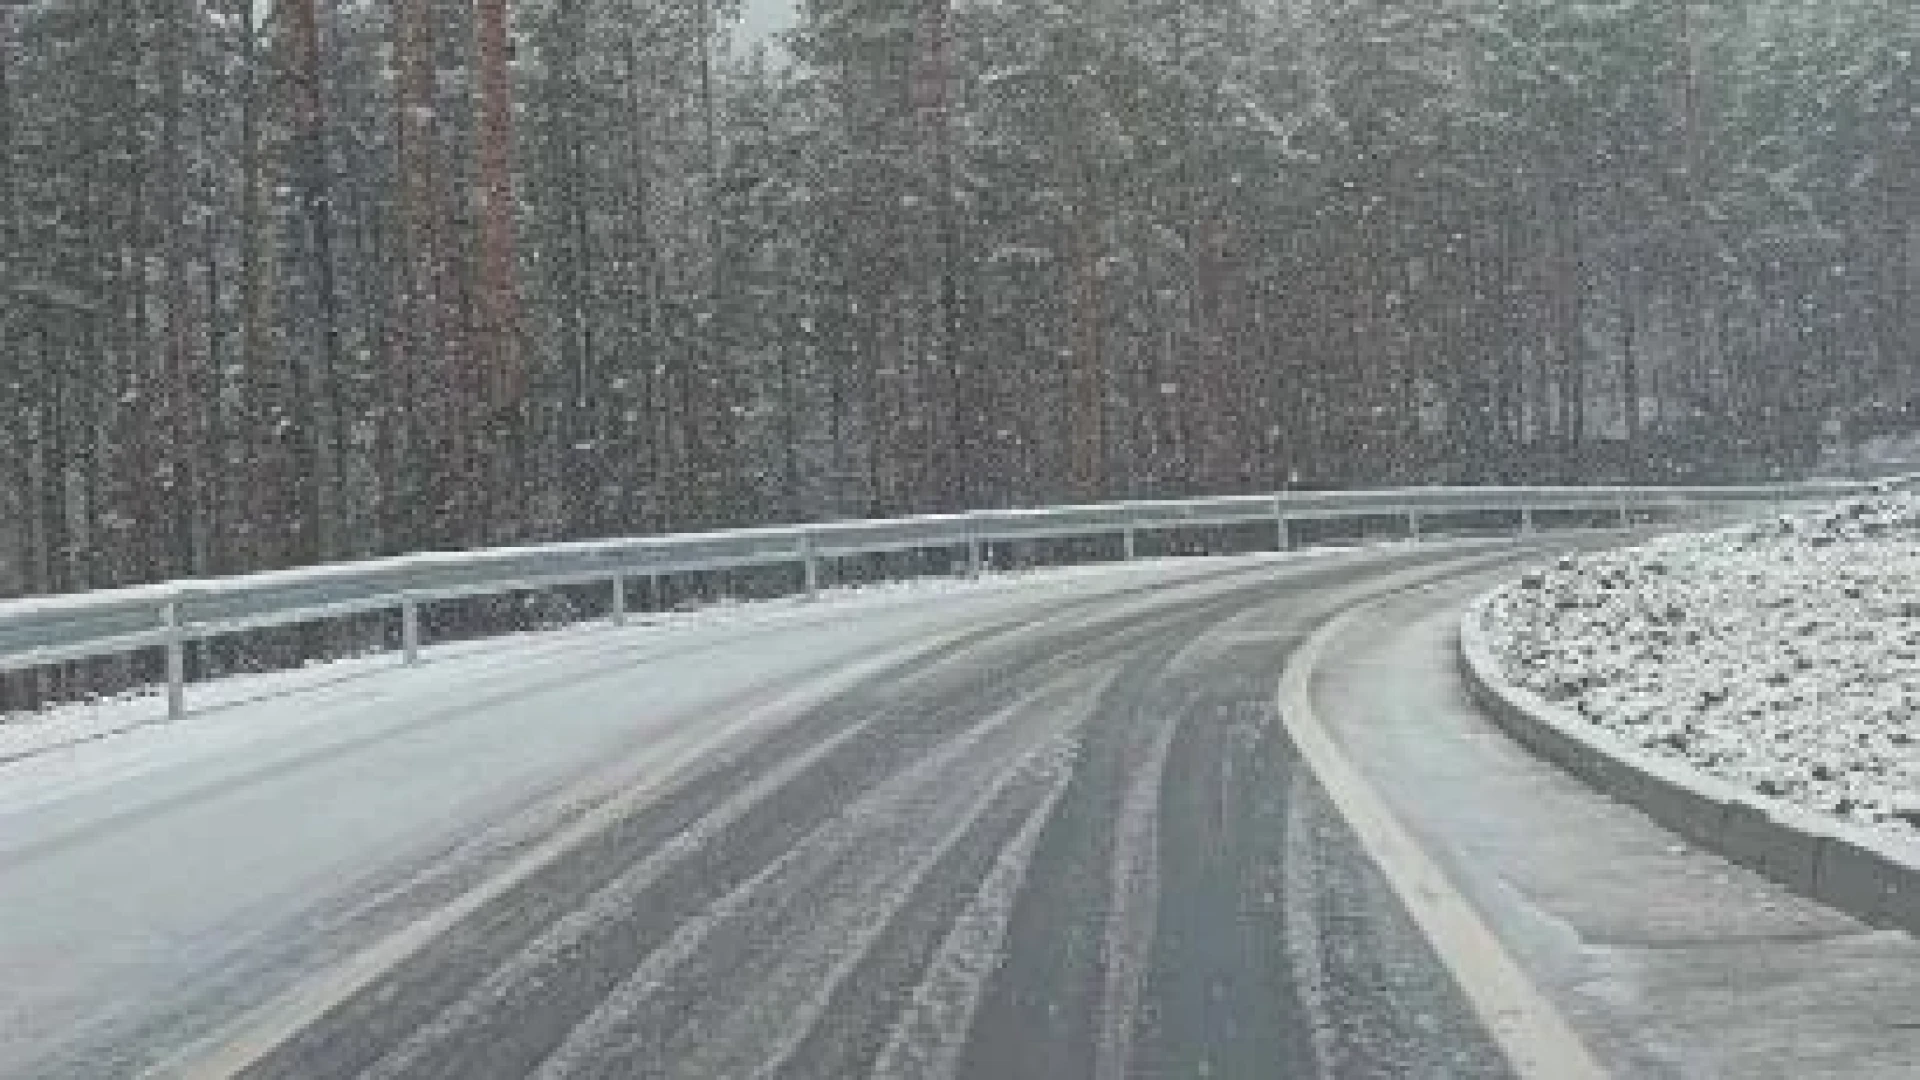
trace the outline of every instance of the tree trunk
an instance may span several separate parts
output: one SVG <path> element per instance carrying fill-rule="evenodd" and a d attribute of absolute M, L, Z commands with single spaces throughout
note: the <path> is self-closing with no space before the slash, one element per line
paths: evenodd
<path fill-rule="evenodd" d="M 13 8 L 0 6 L 0 250 L 22 251 L 15 154 L 17 142 L 13 88 Z M 31 537 L 24 479 L 27 451 L 18 438 L 0 442 L 0 474 L 7 477 L 11 490 L 0 502 L 0 514 L 8 515 L 16 552 L 16 574 L 23 573 Z M 0 387 L 19 385 L 22 349 L 17 323 L 17 299 L 0 293 Z M 14 392 L 0 396 L 0 413 L 15 430 L 25 430 Z M 0 677 L 0 711 L 11 706 L 10 690 L 22 682 Z M 0 578 L 0 596 L 10 595 L 25 584 L 17 578 Z"/>
<path fill-rule="evenodd" d="M 299 142 L 300 182 L 320 321 L 317 371 L 306 382 L 315 393 L 300 406 L 307 412 L 303 431 L 310 445 L 305 454 L 314 473 L 300 480 L 312 489 L 306 500 L 315 520 L 309 524 L 308 547 L 318 559 L 343 546 L 327 542 L 328 531 L 321 517 L 329 501 L 341 527 L 347 527 L 345 411 L 341 396 L 341 318 L 334 257 L 335 236 L 330 158 L 327 145 L 322 61 L 315 0 L 290 0 L 288 9 L 294 113 Z"/>
<path fill-rule="evenodd" d="M 150 326 L 148 247 L 148 152 L 139 117 L 141 96 L 138 75 L 144 52 L 137 9 L 121 8 L 112 25 L 122 56 L 116 84 L 115 104 L 125 111 L 121 118 L 122 152 L 132 171 L 121 234 L 114 240 L 115 282 L 114 324 L 123 345 L 116 398 L 122 403 L 115 416 L 125 435 L 124 450 L 117 463 L 117 489 L 124 491 L 131 521 L 128 579 L 151 582 L 162 573 L 157 543 L 161 536 L 154 424 L 144 421 L 162 405 L 152 378 Z"/>
<path fill-rule="evenodd" d="M 477 155 L 480 212 L 479 259 L 481 340 L 476 350 L 486 372 L 487 405 L 493 413 L 518 408 L 525 394 L 525 380 L 520 353 L 521 305 L 517 281 L 516 210 L 512 166 L 513 134 L 511 81 L 506 0 L 474 0 L 479 89 Z"/>
<path fill-rule="evenodd" d="M 245 77 L 241 93 L 241 223 L 240 252 L 241 326 L 238 363 L 246 442 L 250 451 L 245 469 L 252 490 L 264 493 L 264 505 L 253 505 L 248 515 L 257 527 L 253 535 L 270 534 L 289 517 L 288 486 L 308 489 L 277 474 L 278 455 L 274 443 L 261 429 L 271 429 L 271 418 L 261 406 L 272 397 L 263 388 L 270 365 L 270 339 L 275 317 L 275 269 L 278 257 L 275 229 L 271 214 L 271 192 L 276 180 L 266 148 L 264 113 L 269 111 L 271 72 L 276 69 L 277 49 L 259 49 L 260 26 L 254 21 L 255 5 L 249 1 L 240 4 L 243 41 L 242 63 Z M 274 555 L 255 539 L 249 551 L 234 554 L 252 566 Z M 312 552 L 310 534 L 302 545 Z"/>
<path fill-rule="evenodd" d="M 1630 271 L 1623 269 L 1620 273 L 1620 295 L 1621 401 L 1623 412 L 1625 441 L 1629 462 L 1637 462 L 1641 453 L 1642 422 L 1637 300 Z M 1636 471 L 1628 480 L 1640 479 Z"/>
<path fill-rule="evenodd" d="M 922 0 L 914 95 L 920 125 L 921 175 L 930 189 L 936 216 L 934 249 L 939 259 L 935 353 L 939 356 L 939 391 L 946 399 L 939 416 L 928 415 L 928 424 L 939 423 L 941 440 L 934 470 L 938 491 L 931 493 L 937 510 L 963 509 L 972 498 L 973 430 L 979 422 L 970 405 L 972 379 L 965 366 L 960 291 L 960 220 L 956 201 L 952 111 L 952 0 Z"/>
<path fill-rule="evenodd" d="M 464 458 L 465 437 L 459 429 L 465 410 L 464 375 L 456 363 L 454 298 L 451 294 L 450 253 L 445 244 L 445 209 L 439 194 L 433 0 L 394 0 L 394 65 L 397 73 L 396 114 L 401 234 L 401 298 L 397 332 L 400 403 L 410 417 L 404 451 L 411 476 L 405 544 L 410 547 L 446 546 L 459 535 L 452 464 Z"/>
<path fill-rule="evenodd" d="M 199 505 L 204 531 L 201 573 L 219 574 L 227 570 L 227 493 L 230 488 L 225 451 L 230 430 L 221 389 L 224 378 L 226 333 L 222 315 L 222 291 L 225 283 L 220 270 L 226 215 L 216 211 L 220 204 L 220 183 L 211 169 L 203 177 L 200 193 L 206 211 L 202 229 L 205 318 L 205 359 L 193 389 L 203 434 L 198 447 L 201 496 Z M 211 158 L 218 152 L 219 113 L 226 99 L 227 83 L 224 69 L 210 75 L 211 86 L 201 99 L 201 153 Z"/>
<path fill-rule="evenodd" d="M 647 159 L 649 111 L 643 106 L 640 81 L 642 70 L 637 33 L 631 21 L 625 23 L 622 44 L 626 186 L 624 190 L 624 231 L 626 347 L 631 369 L 639 384 L 636 423 L 630 425 L 629 459 L 624 477 L 626 511 L 622 523 L 627 529 L 660 527 L 659 492 L 663 483 L 664 459 L 659 377 L 655 360 L 662 346 L 659 334 L 659 253 L 651 231 L 652 169 Z"/>
<path fill-rule="evenodd" d="M 482 407 L 487 419 L 472 475 L 483 487 L 480 530 L 496 529 L 502 517 L 513 511 L 521 468 L 513 449 L 523 432 L 526 383 L 522 346 L 522 308 L 517 276 L 516 207 L 512 168 L 514 137 L 507 0 L 474 0 L 475 45 L 479 86 L 476 173 L 479 190 L 478 315 L 476 358 L 483 371 Z"/>
<path fill-rule="evenodd" d="M 194 381 L 195 359 L 189 337 L 190 325 L 188 198 L 185 170 L 185 86 L 190 14 L 184 0 L 171 0 L 164 9 L 165 43 L 162 49 L 162 120 L 159 176 L 167 283 L 165 289 L 167 328 L 165 360 L 157 381 L 162 390 L 169 442 L 165 452 L 167 516 L 169 520 L 169 572 L 183 577 L 195 570 L 195 498 L 197 487 L 194 449 L 198 441 L 190 389 Z"/>

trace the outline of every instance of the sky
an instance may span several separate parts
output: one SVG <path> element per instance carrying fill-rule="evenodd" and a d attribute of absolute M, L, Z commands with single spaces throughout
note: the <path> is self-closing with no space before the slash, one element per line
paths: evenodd
<path fill-rule="evenodd" d="M 742 34 L 749 39 L 761 37 L 789 28 L 795 19 L 795 0 L 745 0 Z"/>

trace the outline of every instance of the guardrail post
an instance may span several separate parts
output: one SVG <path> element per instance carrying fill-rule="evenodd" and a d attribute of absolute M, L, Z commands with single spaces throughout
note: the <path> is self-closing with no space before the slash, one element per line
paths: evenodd
<path fill-rule="evenodd" d="M 1133 561 L 1137 559 L 1137 530 L 1131 523 L 1124 527 L 1122 534 L 1123 544 L 1123 556 L 1125 561 Z"/>
<path fill-rule="evenodd" d="M 418 601 L 410 595 L 403 599 L 401 608 L 402 620 L 402 643 L 403 661 L 408 666 L 415 666 L 419 663 L 420 643 L 420 627 Z"/>
<path fill-rule="evenodd" d="M 803 563 L 804 585 L 804 593 L 807 599 L 811 600 L 817 597 L 819 589 L 819 562 L 811 532 L 802 530 L 800 542 L 800 552 Z"/>
<path fill-rule="evenodd" d="M 1418 542 L 1422 540 L 1422 524 L 1420 512 L 1415 511 L 1408 511 L 1407 518 L 1409 535 L 1411 540 Z"/>
<path fill-rule="evenodd" d="M 1617 502 L 1618 523 L 1620 528 L 1625 529 L 1631 528 L 1632 524 L 1631 510 L 1626 499 L 1622 496 Z"/>
<path fill-rule="evenodd" d="M 624 574 L 615 574 L 611 582 L 611 621 L 614 626 L 625 626 L 627 619 L 626 579 Z"/>
<path fill-rule="evenodd" d="M 167 600 L 162 609 L 162 617 L 166 635 L 164 647 L 166 687 L 166 717 L 168 722 L 173 723 L 184 720 L 186 715 L 185 702 L 186 635 L 182 624 L 179 599 Z"/>
<path fill-rule="evenodd" d="M 1276 551 L 1285 552 L 1292 550 L 1292 538 L 1290 521 L 1285 512 L 1282 498 L 1276 494 L 1274 501 L 1274 518 L 1276 530 Z"/>
<path fill-rule="evenodd" d="M 977 579 L 982 576 L 984 568 L 984 550 L 981 538 L 970 527 L 967 542 L 967 570 L 969 579 Z"/>
<path fill-rule="evenodd" d="M 1533 510 L 1529 505 L 1521 508 L 1521 535 L 1526 536 L 1533 535 L 1536 531 L 1536 524 Z"/>

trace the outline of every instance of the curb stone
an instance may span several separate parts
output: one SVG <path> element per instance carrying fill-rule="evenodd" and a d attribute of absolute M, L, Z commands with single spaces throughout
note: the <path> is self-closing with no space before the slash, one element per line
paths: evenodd
<path fill-rule="evenodd" d="M 1488 641 L 1484 618 L 1492 593 L 1472 602 L 1460 620 L 1458 642 L 1459 665 L 1472 697 L 1513 739 L 1613 800 L 1631 806 L 1696 845 L 1764 875 L 1791 890 L 1880 928 L 1896 928 L 1920 937 L 1920 844 L 1827 819 L 1630 745 L 1504 678 Z"/>

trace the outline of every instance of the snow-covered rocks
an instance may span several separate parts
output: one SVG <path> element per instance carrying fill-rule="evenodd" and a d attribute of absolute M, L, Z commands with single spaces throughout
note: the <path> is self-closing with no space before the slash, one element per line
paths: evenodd
<path fill-rule="evenodd" d="M 1767 795 L 1860 824 L 1920 837 L 1920 500 L 1905 496 L 1865 500 L 1712 533 L 1670 536 L 1633 549 L 1565 556 L 1498 591 L 1485 606 L 1486 638 L 1507 677 L 1623 740 Z"/>

